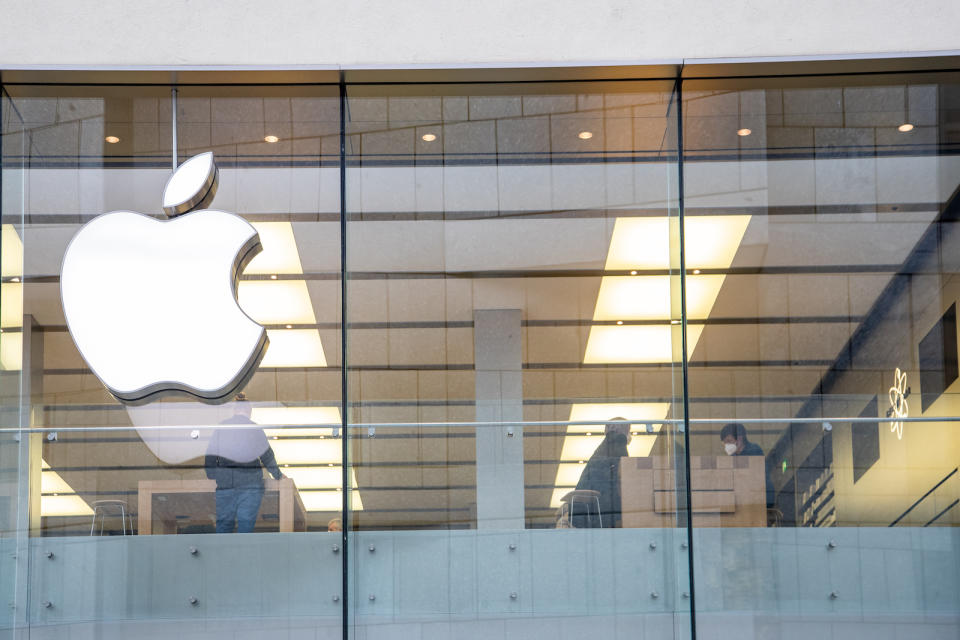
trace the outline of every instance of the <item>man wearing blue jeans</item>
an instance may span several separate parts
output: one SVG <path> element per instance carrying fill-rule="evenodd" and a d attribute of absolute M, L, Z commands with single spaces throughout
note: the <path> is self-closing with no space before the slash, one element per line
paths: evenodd
<path fill-rule="evenodd" d="M 279 480 L 283 477 L 265 434 L 260 427 L 219 427 L 213 435 L 205 457 L 205 469 L 207 477 L 216 481 L 216 533 L 231 533 L 236 529 L 240 533 L 253 532 L 264 491 L 262 468 L 266 468 L 274 478 Z M 222 425 L 255 425 L 251 417 L 252 408 L 245 394 L 241 393 L 235 397 L 235 415 L 224 421 Z"/>

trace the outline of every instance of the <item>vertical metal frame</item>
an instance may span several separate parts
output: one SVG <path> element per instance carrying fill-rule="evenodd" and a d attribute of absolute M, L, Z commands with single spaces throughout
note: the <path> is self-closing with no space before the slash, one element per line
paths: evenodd
<path fill-rule="evenodd" d="M 691 640 L 696 640 L 696 590 L 695 585 L 692 497 L 690 461 L 689 376 L 689 361 L 687 349 L 687 328 L 685 242 L 684 154 L 682 72 L 682 67 L 676 80 L 675 96 L 677 101 L 678 193 L 678 203 L 680 258 L 681 350 L 681 362 L 684 446 L 684 494 L 687 538 L 687 552 L 690 608 L 689 613 Z"/>
<path fill-rule="evenodd" d="M 342 502 L 341 525 L 341 628 L 343 640 L 349 640 L 349 558 L 350 504 L 352 496 L 350 477 L 349 458 L 347 347 L 347 258 L 346 149 L 346 134 L 345 127 L 347 108 L 347 93 L 344 72 L 339 73 L 339 183 L 340 205 L 340 271 L 341 371 L 341 486 Z"/>

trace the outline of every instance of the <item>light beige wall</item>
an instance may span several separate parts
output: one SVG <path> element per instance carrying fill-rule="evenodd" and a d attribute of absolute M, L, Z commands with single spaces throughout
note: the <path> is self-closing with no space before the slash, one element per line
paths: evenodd
<path fill-rule="evenodd" d="M 0 69 L 34 65 L 115 66 L 329 66 L 468 65 L 637 63 L 696 59 L 908 53 L 960 51 L 960 4 L 954 0 L 916 0 L 908 5 L 890 0 L 839 2 L 835 0 L 684 0 L 680 3 L 646 0 L 498 0 L 490 2 L 459 2 L 447 0 L 237 0 L 229 2 L 208 0 L 3 0 L 0 4 Z"/>

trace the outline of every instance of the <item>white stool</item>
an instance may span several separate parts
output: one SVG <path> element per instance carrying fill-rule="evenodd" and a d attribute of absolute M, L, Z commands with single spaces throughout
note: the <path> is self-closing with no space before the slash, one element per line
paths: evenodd
<path fill-rule="evenodd" d="M 128 531 L 127 523 L 128 519 L 126 509 L 126 502 L 121 500 L 101 500 L 92 502 L 93 510 L 93 514 L 90 535 L 93 536 L 96 529 L 97 522 L 97 518 L 100 517 L 100 523 L 99 532 L 95 535 L 103 535 L 104 526 L 104 522 L 110 510 L 115 510 L 114 516 L 118 513 L 121 519 L 122 535 L 126 536 Z M 132 521 L 130 519 L 129 534 L 133 535 Z"/>

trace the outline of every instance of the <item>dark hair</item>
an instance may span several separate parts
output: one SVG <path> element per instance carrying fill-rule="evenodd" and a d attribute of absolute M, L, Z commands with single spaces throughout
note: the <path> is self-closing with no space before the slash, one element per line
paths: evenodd
<path fill-rule="evenodd" d="M 748 442 L 747 432 L 743 424 L 739 423 L 728 423 L 721 428 L 720 435 L 720 439 L 723 440 L 732 435 L 736 440 L 742 437 L 744 442 Z"/>
<path fill-rule="evenodd" d="M 631 424 L 626 421 L 626 418 L 620 417 L 615 417 L 605 424 L 605 434 L 615 433 L 620 433 L 629 432 Z"/>

